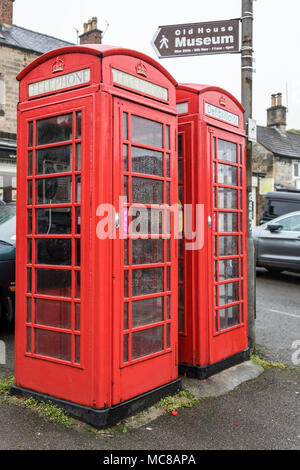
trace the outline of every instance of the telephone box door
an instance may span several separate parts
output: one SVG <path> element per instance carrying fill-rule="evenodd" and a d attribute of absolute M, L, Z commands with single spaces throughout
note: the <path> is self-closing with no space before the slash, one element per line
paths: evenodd
<path fill-rule="evenodd" d="M 246 348 L 247 342 L 246 313 L 246 242 L 245 229 L 247 221 L 246 217 L 245 154 L 245 147 L 244 138 L 213 128 L 209 128 L 208 133 L 211 152 L 212 209 L 211 254 L 210 259 L 214 260 L 210 275 L 212 289 L 211 302 L 211 325 L 213 340 L 211 344 L 211 351 L 210 362 L 214 363 Z"/>
<path fill-rule="evenodd" d="M 114 105 L 114 204 L 119 212 L 120 223 L 119 236 L 114 245 L 114 279 L 120 279 L 114 290 L 113 335 L 114 349 L 113 372 L 113 402 L 118 403 L 125 400 L 174 380 L 178 377 L 176 350 L 177 334 L 177 287 L 176 283 L 177 271 L 173 222 L 170 206 L 178 201 L 177 174 L 175 155 L 175 117 L 155 110 L 115 98 Z M 124 198 L 124 205 L 120 204 L 120 197 Z"/>
<path fill-rule="evenodd" d="M 84 258 L 86 267 L 90 266 L 89 231 L 89 180 L 90 166 L 92 98 L 87 97 L 62 103 L 54 104 L 21 113 L 19 126 L 21 147 L 18 182 L 28 182 L 18 186 L 18 214 L 17 236 L 18 264 L 16 268 L 18 289 L 16 298 L 18 315 L 23 315 L 16 323 L 16 343 L 23 353 L 17 355 L 18 385 L 22 385 L 22 377 L 26 377 L 26 387 L 58 397 L 69 396 L 70 400 L 79 403 L 92 403 L 90 382 L 91 377 L 90 339 L 89 296 L 82 293 L 88 292 L 89 274 L 81 265 Z"/>

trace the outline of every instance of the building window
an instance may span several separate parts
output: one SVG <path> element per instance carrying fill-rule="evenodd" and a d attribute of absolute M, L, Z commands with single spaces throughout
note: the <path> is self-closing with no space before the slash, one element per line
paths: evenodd
<path fill-rule="evenodd" d="M 294 176 L 295 178 L 300 177 L 300 164 L 299 162 L 295 162 L 297 163 L 294 163 Z"/>

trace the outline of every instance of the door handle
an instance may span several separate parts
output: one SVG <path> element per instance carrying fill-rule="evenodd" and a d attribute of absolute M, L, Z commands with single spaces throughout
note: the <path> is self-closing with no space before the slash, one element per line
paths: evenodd
<path fill-rule="evenodd" d="M 121 214 L 117 213 L 115 215 L 115 228 L 118 229 L 120 228 L 120 215 Z"/>

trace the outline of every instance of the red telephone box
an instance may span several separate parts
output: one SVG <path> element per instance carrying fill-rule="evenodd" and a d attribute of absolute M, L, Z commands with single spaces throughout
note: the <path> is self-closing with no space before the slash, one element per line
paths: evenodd
<path fill-rule="evenodd" d="M 16 348 L 14 393 L 34 396 L 40 399 L 48 397 L 71 413 L 98 427 L 110 424 L 167 394 L 177 391 L 180 387 L 177 359 L 177 280 L 176 243 L 171 223 L 167 231 L 164 222 L 170 214 L 170 206 L 178 201 L 177 163 L 175 155 L 177 129 L 175 81 L 166 70 L 153 60 L 139 52 L 107 46 L 90 45 L 68 47 L 52 51 L 38 58 L 20 73 L 20 102 L 18 108 L 18 171 L 16 293 Z M 141 210 L 160 214 L 158 229 L 154 234 L 131 228 Z"/>
<path fill-rule="evenodd" d="M 199 378 L 204 378 L 248 358 L 247 327 L 246 205 L 245 134 L 244 130 L 243 107 L 235 98 L 223 89 L 207 86 L 182 84 L 177 87 L 177 106 L 179 117 L 179 143 L 178 148 L 179 200 L 184 206 L 184 236 L 179 242 L 179 283 L 178 287 L 179 301 L 179 369 L 180 373 Z M 187 224 L 191 225 L 190 229 L 197 233 L 197 240 L 193 243 L 187 239 Z M 192 204 L 192 215 L 189 221 L 186 204 Z"/>

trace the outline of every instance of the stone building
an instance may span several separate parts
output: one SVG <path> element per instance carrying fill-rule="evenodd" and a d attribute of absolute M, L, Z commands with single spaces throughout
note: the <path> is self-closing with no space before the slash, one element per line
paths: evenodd
<path fill-rule="evenodd" d="M 22 69 L 39 56 L 53 49 L 69 46 L 74 44 L 44 34 L 29 30 L 13 24 L 13 8 L 14 0 L 0 0 L 0 201 L 10 202 L 16 199 L 16 143 L 18 88 L 19 87 L 16 77 Z M 100 43 L 102 32 L 97 29 L 97 18 L 93 18 L 88 23 L 84 24 L 84 32 L 80 37 L 81 44 L 96 43 Z"/>
<path fill-rule="evenodd" d="M 287 109 L 282 103 L 282 94 L 272 95 L 271 107 L 267 109 L 267 127 L 257 126 L 257 143 L 253 144 L 253 197 L 256 211 L 256 223 L 258 224 L 265 202 L 265 196 L 267 192 L 281 188 L 286 188 L 290 190 L 300 189 L 300 134 L 292 132 L 286 130 L 286 123 Z"/>

